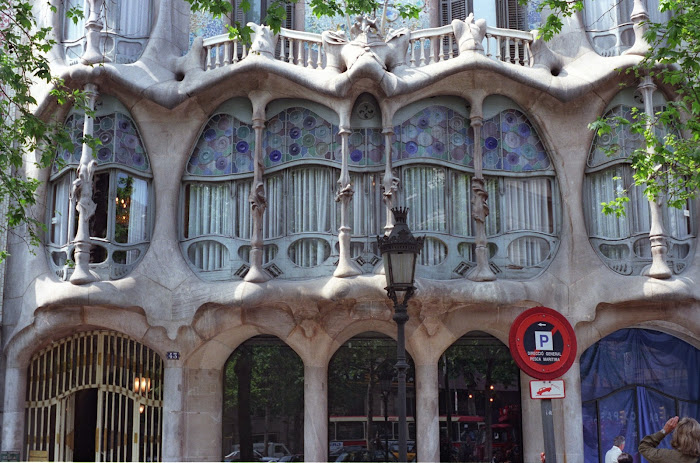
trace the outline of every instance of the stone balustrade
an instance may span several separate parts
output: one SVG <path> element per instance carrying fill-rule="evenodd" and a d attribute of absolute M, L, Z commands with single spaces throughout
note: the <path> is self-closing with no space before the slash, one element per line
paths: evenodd
<path fill-rule="evenodd" d="M 412 31 L 406 53 L 406 65 L 417 68 L 455 58 L 460 54 L 458 43 L 452 24 L 441 27 Z M 282 28 L 276 38 L 274 58 L 297 66 L 313 69 L 326 69 L 326 56 L 321 35 L 313 33 Z M 529 67 L 533 65 L 533 57 L 530 46 L 534 36 L 529 32 L 487 26 L 485 37 L 483 41 L 484 55 L 497 61 Z M 245 44 L 227 34 L 222 34 L 203 40 L 203 46 L 206 53 L 205 70 L 210 70 L 236 63 L 244 59 L 250 53 Z"/>

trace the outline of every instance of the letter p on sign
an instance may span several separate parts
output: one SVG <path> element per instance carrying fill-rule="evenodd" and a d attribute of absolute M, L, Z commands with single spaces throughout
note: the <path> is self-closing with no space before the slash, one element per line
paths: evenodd
<path fill-rule="evenodd" d="M 534 335 L 535 337 L 535 342 L 536 350 L 540 350 L 549 351 L 553 350 L 553 337 L 552 332 L 548 331 L 535 331 Z"/>

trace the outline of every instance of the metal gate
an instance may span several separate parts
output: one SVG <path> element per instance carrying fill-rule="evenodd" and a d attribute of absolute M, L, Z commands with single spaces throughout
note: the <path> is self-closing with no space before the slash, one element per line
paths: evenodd
<path fill-rule="evenodd" d="M 85 451 L 90 453 L 89 461 L 161 461 L 163 361 L 156 352 L 123 334 L 105 331 L 91 331 L 77 334 L 57 341 L 33 356 L 28 373 L 26 411 L 26 458 L 33 456 L 47 457 L 51 461 L 72 461 L 76 458 L 85 459 Z M 80 458 L 75 452 L 82 452 Z"/>

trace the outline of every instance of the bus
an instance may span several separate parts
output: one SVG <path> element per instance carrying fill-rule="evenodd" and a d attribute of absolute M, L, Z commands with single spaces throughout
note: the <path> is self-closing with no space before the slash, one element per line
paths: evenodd
<path fill-rule="evenodd" d="M 368 440 L 367 429 L 367 416 L 329 416 L 329 445 L 331 454 L 335 454 L 343 448 L 366 448 L 368 442 L 377 442 L 377 447 L 382 447 L 388 444 L 390 447 L 398 442 L 398 416 L 392 414 L 385 420 L 385 416 L 374 416 L 372 421 L 374 430 Z M 451 431 L 452 445 L 458 449 L 463 445 L 473 445 L 485 424 L 482 416 L 451 415 Z M 407 440 L 409 449 L 415 444 L 416 434 L 415 419 L 412 415 L 407 417 L 408 433 Z M 446 437 L 447 417 L 443 415 L 439 418 L 441 435 Z"/>

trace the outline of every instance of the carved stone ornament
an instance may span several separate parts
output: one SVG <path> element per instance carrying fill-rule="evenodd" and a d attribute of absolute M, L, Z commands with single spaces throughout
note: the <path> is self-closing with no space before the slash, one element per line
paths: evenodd
<path fill-rule="evenodd" d="M 391 30 L 385 40 L 376 27 L 377 19 L 365 16 L 357 16 L 350 32 L 351 36 L 349 41 L 344 31 L 325 31 L 322 35 L 324 49 L 328 58 L 328 67 L 336 67 L 340 72 L 357 68 L 371 75 L 379 76 L 385 71 L 390 71 L 404 64 L 405 60 L 405 51 L 408 47 L 410 36 L 409 30 L 405 28 L 395 31 Z"/>
<path fill-rule="evenodd" d="M 267 205 L 263 182 L 257 182 L 255 186 L 252 190 L 249 196 L 249 201 L 253 210 L 258 210 L 262 213 L 265 209 Z"/>
<path fill-rule="evenodd" d="M 460 53 L 468 51 L 476 51 L 483 52 L 484 50 L 482 43 L 485 37 L 487 24 L 485 19 L 480 19 L 475 22 L 473 13 L 470 13 L 468 17 L 464 21 L 456 19 L 452 21 L 453 30 L 459 46 Z"/>

